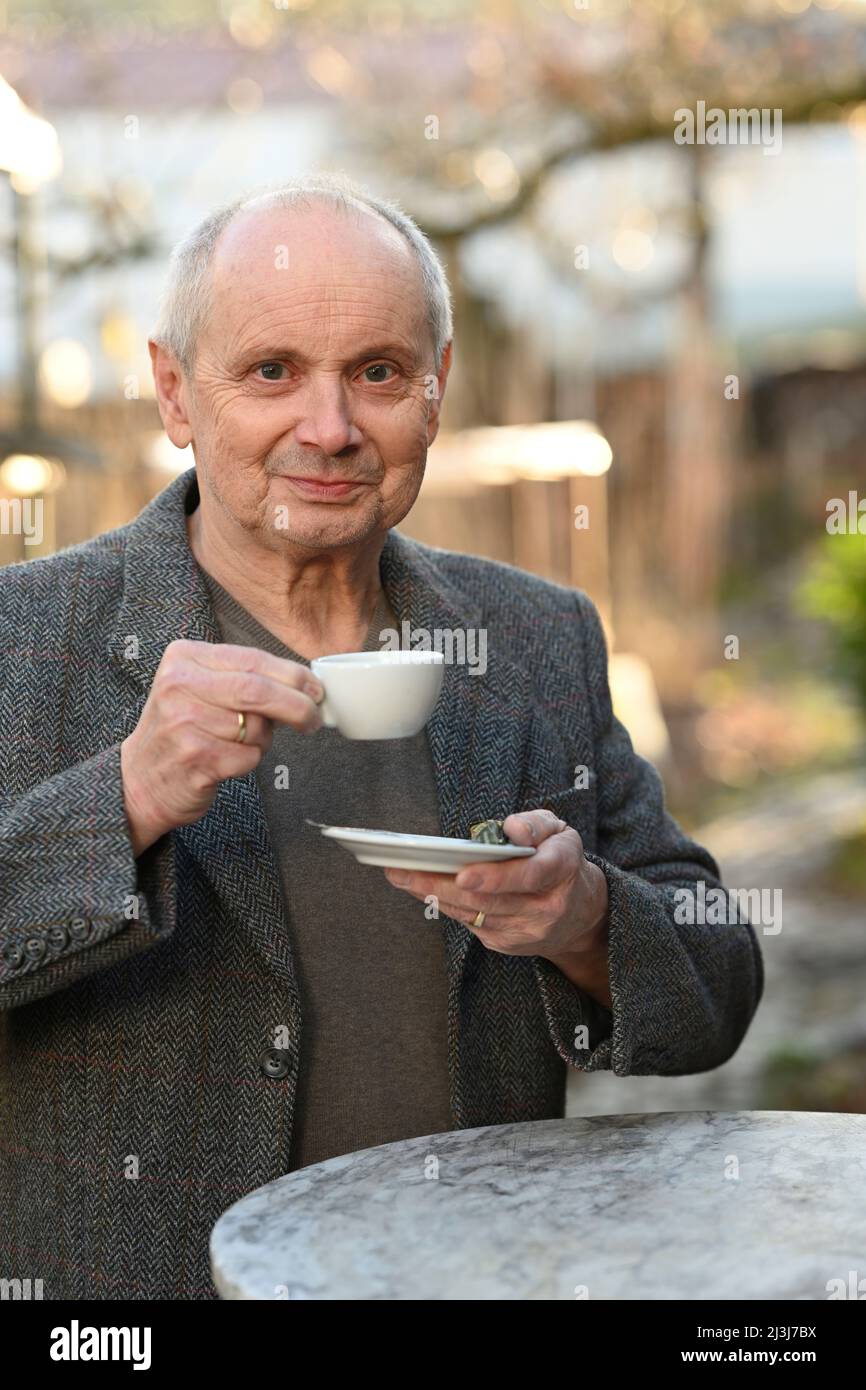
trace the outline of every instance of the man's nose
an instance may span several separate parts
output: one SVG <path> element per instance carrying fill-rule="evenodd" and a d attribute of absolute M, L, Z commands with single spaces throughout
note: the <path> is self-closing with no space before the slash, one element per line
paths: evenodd
<path fill-rule="evenodd" d="M 335 378 L 311 381 L 301 403 L 300 418 L 294 429 L 297 443 L 314 445 L 330 456 L 338 455 L 344 448 L 360 445 L 363 437 L 352 418 L 351 402 L 342 382 Z"/>

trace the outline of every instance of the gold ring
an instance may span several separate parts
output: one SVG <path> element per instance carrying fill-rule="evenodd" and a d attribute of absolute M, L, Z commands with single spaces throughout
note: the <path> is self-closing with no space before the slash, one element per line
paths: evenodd
<path fill-rule="evenodd" d="M 486 915 L 485 911 L 479 910 L 476 915 L 471 924 L 472 928 L 482 928 Z"/>
<path fill-rule="evenodd" d="M 237 736 L 237 741 L 241 743 L 245 742 L 246 739 L 247 729 L 245 713 L 239 711 L 237 716 L 239 724 L 239 730 Z"/>

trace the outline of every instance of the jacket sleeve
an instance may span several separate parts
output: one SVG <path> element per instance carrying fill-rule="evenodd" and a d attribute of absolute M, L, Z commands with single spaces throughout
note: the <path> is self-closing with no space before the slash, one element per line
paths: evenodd
<path fill-rule="evenodd" d="M 71 768 L 63 770 L 20 795 L 0 797 L 0 1008 L 10 1008 L 48 995 L 152 945 L 171 932 L 175 927 L 174 854 L 172 836 L 164 836 L 135 860 L 123 800 L 119 742 Z"/>
<path fill-rule="evenodd" d="M 741 1044 L 763 992 L 763 965 L 755 932 L 740 912 L 736 898 L 726 894 L 725 925 L 687 921 L 705 914 L 683 910 L 684 899 L 698 894 L 697 884 L 703 880 L 706 894 L 721 886 L 718 866 L 709 852 L 688 838 L 665 809 L 662 782 L 652 765 L 635 753 L 628 732 L 612 712 L 605 637 L 597 611 L 586 595 L 578 592 L 588 696 L 593 712 L 598 818 L 597 848 L 586 856 L 605 872 L 609 897 L 609 967 L 612 1010 L 608 1010 L 573 985 L 550 961 L 533 957 L 551 1037 L 564 1060 L 581 1070 L 611 1069 L 615 1074 L 677 1075 L 711 1070 L 728 1060 Z M 588 1046 L 575 1047 L 576 1028 L 583 1022 L 588 1030 Z"/>

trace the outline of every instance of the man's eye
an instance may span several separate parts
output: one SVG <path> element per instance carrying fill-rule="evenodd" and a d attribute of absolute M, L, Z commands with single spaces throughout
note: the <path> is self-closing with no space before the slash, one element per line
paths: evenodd
<path fill-rule="evenodd" d="M 387 363 L 378 363 L 370 366 L 364 369 L 364 377 L 373 384 L 378 384 L 390 378 L 380 374 L 395 370 Z M 374 376 L 369 374 L 379 374 Z"/>
<path fill-rule="evenodd" d="M 282 379 L 282 375 L 285 369 L 283 364 L 279 362 L 268 362 L 259 366 L 258 370 L 266 380 L 277 381 Z"/>

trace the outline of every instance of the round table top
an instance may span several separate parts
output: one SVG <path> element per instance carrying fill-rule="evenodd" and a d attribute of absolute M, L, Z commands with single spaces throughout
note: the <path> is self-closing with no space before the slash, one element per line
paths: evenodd
<path fill-rule="evenodd" d="M 866 1271 L 866 1114 L 767 1111 L 617 1115 L 530 1122 L 455 1131 L 381 1146 L 336 1158 L 293 1172 L 245 1196 L 224 1213 L 211 1234 L 211 1263 L 215 1285 L 224 1299 L 828 1299 L 831 1280 L 849 1281 L 850 1270 Z"/>

